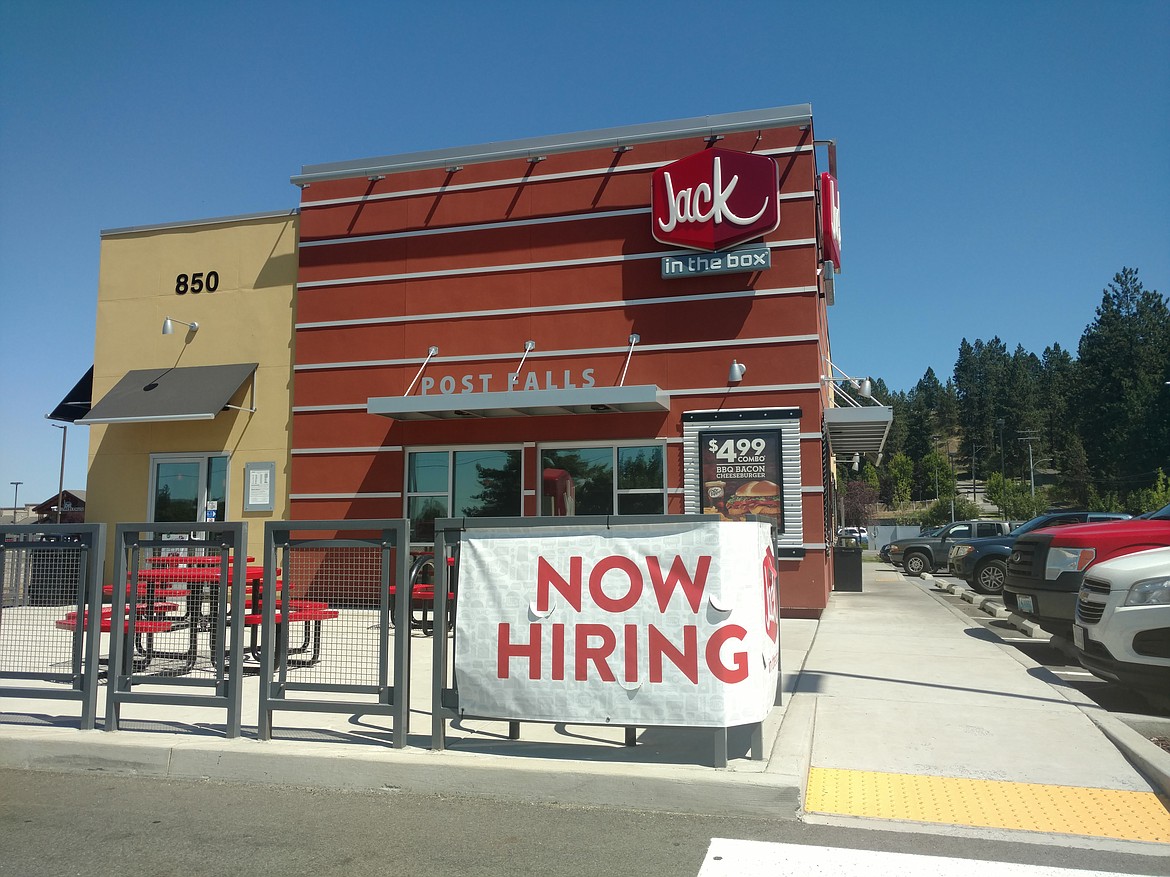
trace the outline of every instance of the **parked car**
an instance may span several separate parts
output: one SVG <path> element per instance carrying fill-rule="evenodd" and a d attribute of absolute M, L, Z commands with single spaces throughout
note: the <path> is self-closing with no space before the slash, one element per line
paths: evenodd
<path fill-rule="evenodd" d="M 981 537 L 1006 535 L 1012 526 L 1006 521 L 967 520 L 953 522 L 942 527 L 928 535 L 896 540 L 888 545 L 888 562 L 902 565 L 908 574 L 917 575 L 946 566 L 949 549 L 955 541 Z"/>
<path fill-rule="evenodd" d="M 1170 546 L 1170 504 L 1149 517 L 1103 523 L 1089 523 L 1035 531 L 1016 539 L 1008 564 L 1004 590 L 1004 604 L 1010 610 L 1034 622 L 1049 633 L 1067 638 L 1071 637 L 1078 593 L 1087 570 L 1097 563 L 1147 549 Z"/>
<path fill-rule="evenodd" d="M 1170 548 L 1156 548 L 1132 553 L 1093 565 L 1086 573 L 1077 600 L 1072 639 L 1081 664 L 1098 677 L 1170 699 Z"/>
<path fill-rule="evenodd" d="M 1080 523 L 1128 519 L 1128 514 L 1080 511 L 1056 511 L 1040 515 L 1018 526 L 1008 534 L 959 542 L 951 547 L 948 557 L 948 570 L 951 575 L 964 579 L 974 590 L 984 594 L 998 594 L 1003 591 L 1008 561 L 1016 538 L 1037 529 Z"/>

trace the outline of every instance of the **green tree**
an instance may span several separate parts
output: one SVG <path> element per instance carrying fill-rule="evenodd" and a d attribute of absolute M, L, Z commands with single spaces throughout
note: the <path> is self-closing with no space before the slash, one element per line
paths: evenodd
<path fill-rule="evenodd" d="M 1133 514 L 1139 514 L 1160 509 L 1170 504 L 1170 479 L 1163 470 L 1159 469 L 1153 486 L 1133 492 L 1127 497 L 1126 510 Z"/>
<path fill-rule="evenodd" d="M 914 479 L 914 464 L 906 454 L 898 451 L 888 462 L 886 476 L 886 493 L 889 503 L 896 506 L 908 502 L 911 496 L 911 491 Z"/>
<path fill-rule="evenodd" d="M 1104 479 L 1102 486 L 1124 489 L 1152 485 L 1157 470 L 1170 468 L 1170 399 L 1162 382 L 1170 378 L 1170 307 L 1161 293 L 1145 290 L 1136 269 L 1123 268 L 1105 289 L 1094 321 L 1086 328 L 1079 343 L 1080 433 L 1091 471 Z"/>

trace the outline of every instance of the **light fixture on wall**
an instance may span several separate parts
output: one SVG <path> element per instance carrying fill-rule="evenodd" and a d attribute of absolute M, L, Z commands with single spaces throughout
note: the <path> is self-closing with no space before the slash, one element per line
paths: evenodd
<path fill-rule="evenodd" d="M 853 456 L 851 467 L 854 472 L 859 471 L 860 467 L 860 453 L 855 453 Z"/>
<path fill-rule="evenodd" d="M 873 387 L 871 378 L 867 377 L 860 379 L 849 376 L 825 357 L 824 361 L 829 367 L 829 374 L 821 375 L 821 380 L 831 386 L 837 395 L 852 407 L 862 407 L 861 403 L 848 394 L 845 389 L 846 385 L 857 393 L 860 398 L 873 401 Z"/>
<path fill-rule="evenodd" d="M 528 355 L 536 346 L 534 340 L 526 340 L 524 347 L 524 352 L 516 370 L 511 377 L 510 384 L 514 385 L 518 383 L 526 359 Z"/>
<path fill-rule="evenodd" d="M 414 375 L 414 380 L 411 381 L 411 386 L 406 387 L 406 392 L 401 395 L 408 396 L 416 384 L 418 384 L 419 380 L 422 376 L 422 370 L 427 367 L 427 362 L 431 361 L 431 358 L 439 354 L 439 348 L 432 345 L 427 348 L 427 358 L 422 361 L 422 365 L 420 365 L 418 373 Z"/>
<path fill-rule="evenodd" d="M 170 335 L 174 333 L 174 323 L 179 323 L 188 327 L 190 334 L 194 334 L 199 330 L 199 325 L 196 321 L 189 322 L 173 319 L 168 316 L 164 320 L 162 327 L 162 335 Z"/>
<path fill-rule="evenodd" d="M 746 366 L 733 359 L 728 372 L 728 384 L 736 384 L 740 382 L 747 370 Z"/>
<path fill-rule="evenodd" d="M 624 386 L 625 378 L 635 345 L 640 342 L 640 334 L 629 334 L 628 341 L 629 346 L 626 359 L 620 377 L 618 386 Z"/>

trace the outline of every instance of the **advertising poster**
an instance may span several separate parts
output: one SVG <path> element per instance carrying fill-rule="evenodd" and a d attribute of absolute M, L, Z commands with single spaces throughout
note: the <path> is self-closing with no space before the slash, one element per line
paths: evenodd
<path fill-rule="evenodd" d="M 456 621 L 455 677 L 461 712 L 467 715 L 519 720 L 643 726 L 729 727 L 762 721 L 774 707 L 779 674 L 779 636 L 777 566 L 771 544 L 771 526 L 762 522 L 727 523 L 714 521 L 623 527 L 619 528 L 575 527 L 469 531 L 460 542 L 459 611 Z"/>
<path fill-rule="evenodd" d="M 761 515 L 774 519 L 783 530 L 780 434 L 777 430 L 748 430 L 739 431 L 720 430 L 700 432 L 698 438 L 701 468 L 700 489 L 701 510 L 705 514 L 718 513 L 723 520 L 738 521 L 749 515 Z"/>

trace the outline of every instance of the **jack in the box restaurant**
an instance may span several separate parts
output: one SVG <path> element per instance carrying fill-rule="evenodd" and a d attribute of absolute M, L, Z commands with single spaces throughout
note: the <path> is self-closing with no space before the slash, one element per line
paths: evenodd
<path fill-rule="evenodd" d="M 799 105 L 303 167 L 290 181 L 300 190 L 297 207 L 261 214 L 102 231 L 94 371 L 66 396 L 56 416 L 90 426 L 87 521 L 248 521 L 251 554 L 260 555 L 264 521 L 406 518 L 414 552 L 431 547 L 437 518 L 709 514 L 730 522 L 756 515 L 772 518 L 782 616 L 818 616 L 834 582 L 832 539 L 838 520 L 834 464 L 880 456 L 892 410 L 857 394 L 858 381 L 835 364 L 827 319 L 842 265 L 835 143 L 815 139 L 810 105 Z"/>

